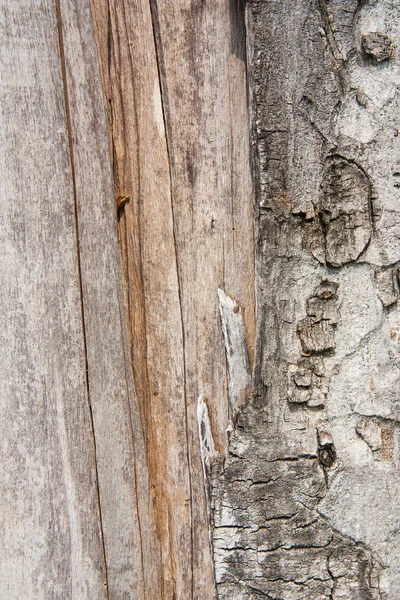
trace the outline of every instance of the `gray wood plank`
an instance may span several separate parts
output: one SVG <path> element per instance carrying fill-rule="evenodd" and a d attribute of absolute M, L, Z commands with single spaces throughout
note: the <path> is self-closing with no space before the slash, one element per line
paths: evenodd
<path fill-rule="evenodd" d="M 78 270 L 73 191 L 65 112 L 55 4 L 50 0 L 23 0 L 16 2 L 0 1 L 0 35 L 2 42 L 0 61 L 0 160 L 1 182 L 0 223 L 0 319 L 1 325 L 0 434 L 0 597 L 5 600 L 24 599 L 40 600 L 102 598 L 105 594 L 105 576 L 98 508 L 93 439 L 85 376 L 85 360 Z"/>

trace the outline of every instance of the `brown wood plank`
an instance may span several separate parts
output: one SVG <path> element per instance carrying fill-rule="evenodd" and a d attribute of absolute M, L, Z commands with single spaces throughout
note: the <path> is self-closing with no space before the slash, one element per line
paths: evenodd
<path fill-rule="evenodd" d="M 150 471 L 154 488 L 154 498 L 157 516 L 157 530 L 161 545 L 163 598 L 190 598 L 192 592 L 191 553 L 191 506 L 190 469 L 187 445 L 183 339 L 178 277 L 175 250 L 169 162 L 162 109 L 156 52 L 149 3 L 109 3 L 109 15 L 105 22 L 97 12 L 100 27 L 110 26 L 106 37 L 110 39 L 111 55 L 103 57 L 105 84 L 112 106 L 116 186 L 116 196 L 128 195 L 130 199 L 120 215 L 128 282 L 127 296 L 132 338 L 132 354 L 137 387 L 140 394 L 143 417 L 146 427 Z M 146 563 L 150 578 L 154 577 L 154 566 Z M 110 71 L 105 70 L 110 63 Z"/>
<path fill-rule="evenodd" d="M 156 547 L 151 520 L 150 489 L 148 480 L 145 449 L 137 403 L 133 388 L 122 288 L 121 260 L 117 240 L 116 210 L 112 184 L 112 175 L 99 67 L 89 1 L 60 0 L 60 15 L 64 47 L 77 205 L 85 329 L 86 336 L 90 398 L 93 414 L 101 511 L 107 568 L 109 599 L 160 597 L 160 582 L 157 576 L 158 551 Z"/>
<path fill-rule="evenodd" d="M 170 3 L 93 0 L 112 143 L 116 196 L 131 198 L 120 213 L 120 229 L 124 251 L 127 291 L 135 378 L 145 424 L 163 555 L 163 598 L 211 599 L 213 591 L 208 525 L 196 414 L 198 396 L 203 396 L 209 408 L 212 427 L 218 450 L 224 448 L 229 415 L 226 357 L 218 304 L 218 287 L 222 289 L 241 304 L 251 359 L 254 339 L 254 271 L 252 193 L 249 158 L 249 133 L 246 95 L 244 21 L 239 7 L 233 2 L 204 3 L 184 1 Z"/>

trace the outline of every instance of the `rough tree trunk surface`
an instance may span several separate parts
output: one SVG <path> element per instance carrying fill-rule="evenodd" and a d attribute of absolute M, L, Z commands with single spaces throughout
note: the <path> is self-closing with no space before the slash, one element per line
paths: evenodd
<path fill-rule="evenodd" d="M 356 599 L 397 598 L 400 592 L 399 441 L 399 365 L 400 317 L 398 308 L 400 243 L 399 164 L 399 3 L 349 0 L 254 1 L 247 3 L 249 86 L 251 92 L 257 208 L 256 281 L 258 313 L 253 396 L 237 418 L 225 457 L 208 457 L 213 523 L 213 541 L 218 597 L 229 599 Z"/>
<path fill-rule="evenodd" d="M 0 597 L 5 600 L 212 600 L 341 600 L 395 600 L 400 594 L 399 380 L 400 198 L 400 4 L 399 0 L 247 0 L 109 0 L 0 0 L 0 148 L 2 183 L 0 218 L 1 368 Z"/>

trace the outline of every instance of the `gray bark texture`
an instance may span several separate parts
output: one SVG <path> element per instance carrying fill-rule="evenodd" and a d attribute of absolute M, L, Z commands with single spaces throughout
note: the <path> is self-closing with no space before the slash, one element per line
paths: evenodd
<path fill-rule="evenodd" d="M 256 253 L 257 333 L 253 395 L 237 418 L 224 456 L 207 457 L 212 507 L 213 543 L 218 597 L 226 599 L 392 599 L 400 594 L 399 439 L 399 274 L 400 242 L 399 165 L 400 157 L 398 121 L 400 108 L 399 83 L 400 3 L 391 1 L 323 0 L 278 1 L 250 0 L 247 9 L 247 41 L 256 188 Z"/>
<path fill-rule="evenodd" d="M 399 600 L 400 589 L 400 0 L 4 0 L 0 0 L 0 169 L 0 326 L 0 600 Z"/>

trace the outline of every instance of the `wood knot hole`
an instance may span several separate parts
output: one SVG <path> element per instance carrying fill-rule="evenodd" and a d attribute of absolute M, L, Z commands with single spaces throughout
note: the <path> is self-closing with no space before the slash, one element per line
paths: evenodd
<path fill-rule="evenodd" d="M 328 468 L 332 467 L 335 462 L 337 457 L 335 448 L 333 443 L 328 443 L 323 445 L 318 448 L 318 457 L 320 464 L 324 467 Z"/>

